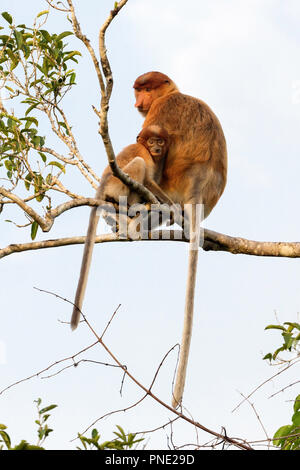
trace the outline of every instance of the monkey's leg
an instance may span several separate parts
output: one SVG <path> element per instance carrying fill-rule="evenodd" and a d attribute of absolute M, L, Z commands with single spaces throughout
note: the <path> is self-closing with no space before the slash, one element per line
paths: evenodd
<path fill-rule="evenodd" d="M 169 197 L 160 187 L 155 181 L 151 180 L 147 180 L 147 182 L 145 182 L 145 186 L 151 191 L 152 191 L 155 196 L 164 204 L 168 204 L 171 208 L 171 212 L 169 221 L 172 221 L 172 223 L 177 223 L 180 227 L 184 228 L 184 221 L 181 208 L 180 208 L 179 204 L 175 204 Z"/>
<path fill-rule="evenodd" d="M 175 408 L 181 404 L 184 388 L 186 376 L 189 352 L 191 340 L 192 332 L 194 305 L 194 299 L 195 291 L 198 256 L 200 237 L 200 223 L 196 207 L 198 204 L 193 204 L 184 206 L 188 208 L 188 218 L 190 222 L 189 230 L 190 234 L 189 250 L 188 271 L 186 290 L 184 321 L 178 368 L 177 372 L 175 385 L 172 400 L 172 406 Z"/>
<path fill-rule="evenodd" d="M 145 177 L 146 173 L 146 167 L 145 160 L 142 158 L 137 156 L 129 163 L 127 165 L 123 167 L 123 171 L 126 173 L 133 179 L 139 183 L 144 184 Z M 138 203 L 141 199 L 139 195 L 134 192 L 130 192 L 128 198 L 128 204 L 131 205 Z"/>
<path fill-rule="evenodd" d="M 152 206 L 146 203 L 147 210 L 150 212 L 146 213 L 142 221 L 140 216 L 134 217 L 130 223 L 128 230 L 129 237 L 133 240 L 136 240 L 143 237 L 144 234 L 171 220 L 177 223 L 180 227 L 184 227 L 182 212 L 180 205 L 173 202 L 169 197 L 159 186 L 154 180 L 148 178 L 144 183 L 145 187 L 151 191 L 159 200 L 163 204 Z M 155 212 L 158 213 L 153 217 Z"/>

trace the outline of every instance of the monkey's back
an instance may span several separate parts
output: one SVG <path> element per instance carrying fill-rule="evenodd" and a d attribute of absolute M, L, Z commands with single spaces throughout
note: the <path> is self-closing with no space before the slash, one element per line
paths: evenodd
<path fill-rule="evenodd" d="M 182 199 L 182 193 L 194 192 L 189 186 L 189 182 L 195 171 L 200 174 L 200 178 L 203 182 L 203 202 L 207 206 L 206 215 L 211 211 L 225 188 L 227 171 L 227 153 L 225 137 L 219 120 L 207 104 L 196 98 L 177 92 L 175 92 L 155 100 L 152 104 L 144 122 L 144 127 L 154 124 L 164 127 L 170 135 L 170 145 L 168 154 L 165 164 L 161 187 L 176 201 Z"/>

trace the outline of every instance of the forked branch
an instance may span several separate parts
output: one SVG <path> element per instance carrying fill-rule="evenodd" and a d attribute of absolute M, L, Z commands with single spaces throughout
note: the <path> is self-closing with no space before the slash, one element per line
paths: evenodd
<path fill-rule="evenodd" d="M 92 59 L 98 79 L 101 95 L 100 106 L 100 110 L 93 108 L 99 118 L 99 130 L 106 152 L 109 164 L 114 175 L 118 178 L 133 191 L 136 192 L 146 201 L 154 204 L 158 202 L 157 198 L 146 188 L 141 184 L 135 181 L 122 171 L 117 164 L 113 147 L 109 134 L 108 123 L 108 117 L 109 103 L 113 87 L 113 77 L 106 51 L 105 38 L 105 34 L 113 19 L 126 4 L 128 0 L 122 0 L 119 2 L 115 2 L 114 9 L 110 12 L 109 16 L 99 31 L 99 51 L 100 63 L 95 51 L 86 35 L 82 31 L 79 22 L 77 18 L 72 0 L 67 0 L 70 10 L 74 33 L 78 39 L 82 41 L 87 49 Z"/>

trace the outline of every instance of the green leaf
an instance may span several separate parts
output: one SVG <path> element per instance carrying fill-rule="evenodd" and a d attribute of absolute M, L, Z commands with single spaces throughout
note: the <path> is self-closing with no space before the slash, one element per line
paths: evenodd
<path fill-rule="evenodd" d="M 294 404 L 294 412 L 297 412 L 300 408 L 300 393 L 296 398 Z"/>
<path fill-rule="evenodd" d="M 76 73 L 74 72 L 73 72 L 70 77 L 70 84 L 74 84 L 75 82 L 76 77 Z"/>
<path fill-rule="evenodd" d="M 16 39 L 17 47 L 18 49 L 22 49 L 21 48 L 23 44 L 23 37 L 22 33 L 16 30 L 14 30 L 14 35 Z"/>
<path fill-rule="evenodd" d="M 35 108 L 37 107 L 39 103 L 37 102 L 33 104 L 26 110 L 25 115 L 26 116 Z"/>
<path fill-rule="evenodd" d="M 31 238 L 33 241 L 36 237 L 36 236 L 38 229 L 39 226 L 37 222 L 35 220 L 32 224 L 31 229 Z"/>
<path fill-rule="evenodd" d="M 291 326 L 294 328 L 298 329 L 299 331 L 300 329 L 300 324 L 295 322 L 284 322 L 284 324 Z"/>
<path fill-rule="evenodd" d="M 49 14 L 49 10 L 44 10 L 40 12 L 36 17 L 37 18 L 38 18 L 46 14 Z"/>
<path fill-rule="evenodd" d="M 64 172 L 62 173 L 65 173 L 65 169 L 64 165 L 61 164 L 61 163 L 54 161 L 51 162 L 50 163 L 49 161 L 48 166 L 50 165 L 55 166 L 59 168 Z"/>
<path fill-rule="evenodd" d="M 26 440 L 22 440 L 18 445 L 13 448 L 13 450 L 45 450 L 45 449 L 41 447 L 36 445 L 32 445 L 27 442 Z"/>
<path fill-rule="evenodd" d="M 40 195 L 36 196 L 36 200 L 37 202 L 41 202 L 44 198 L 44 193 L 41 193 L 43 194 L 38 194 Z"/>
<path fill-rule="evenodd" d="M 7 170 L 11 171 L 13 167 L 13 165 L 12 161 L 8 160 L 5 161 L 5 166 Z"/>
<path fill-rule="evenodd" d="M 280 427 L 276 432 L 273 437 L 273 444 L 277 446 L 282 446 L 280 445 L 284 444 L 285 439 L 280 440 L 279 438 L 288 436 L 290 434 L 290 430 L 291 430 L 293 426 L 291 425 L 287 425 Z"/>
<path fill-rule="evenodd" d="M 0 430 L 8 429 L 7 428 L 7 426 L 3 424 L 0 424 Z"/>
<path fill-rule="evenodd" d="M 292 421 L 295 426 L 300 426 L 300 411 L 296 411 L 292 417 Z"/>
<path fill-rule="evenodd" d="M 57 405 L 53 404 L 51 405 L 46 407 L 41 410 L 40 409 L 40 414 L 42 414 L 47 412 L 57 407 Z"/>
<path fill-rule="evenodd" d="M 265 330 L 272 329 L 278 329 L 284 331 L 286 331 L 286 328 L 282 327 L 284 326 L 278 325 L 269 325 L 265 327 Z"/>
<path fill-rule="evenodd" d="M 81 441 L 85 449 L 87 450 L 87 447 L 85 441 L 86 438 L 82 435 L 79 433 L 78 432 L 78 437 Z"/>
<path fill-rule="evenodd" d="M 287 349 L 283 346 L 279 348 L 274 352 L 272 359 L 273 358 L 274 361 L 279 353 L 280 352 L 285 350 Z"/>
<path fill-rule="evenodd" d="M 70 35 L 73 35 L 74 33 L 70 31 L 66 31 L 61 33 L 54 39 L 57 41 L 58 41 Z"/>
<path fill-rule="evenodd" d="M 45 143 L 45 139 L 43 137 L 39 136 L 35 136 L 32 140 L 32 142 L 36 148 L 38 147 L 40 147 L 38 148 L 43 147 L 44 143 Z"/>
<path fill-rule="evenodd" d="M 119 430 L 123 437 L 124 436 L 125 438 L 125 433 L 122 427 L 118 425 L 115 426 L 119 429 Z"/>
<path fill-rule="evenodd" d="M 263 358 L 263 360 L 266 360 L 267 359 L 271 361 L 272 359 L 272 353 L 270 353 L 266 354 Z"/>
<path fill-rule="evenodd" d="M 11 445 L 11 443 L 9 435 L 4 431 L 0 431 L 0 436 L 8 449 L 10 449 Z"/>
<path fill-rule="evenodd" d="M 32 117 L 28 117 L 24 118 L 20 118 L 20 121 L 26 121 L 25 128 L 28 129 L 32 123 L 36 125 L 38 128 L 38 120 L 36 118 Z"/>
<path fill-rule="evenodd" d="M 51 36 L 47 30 L 40 30 L 40 32 L 45 40 L 48 42 L 51 42 L 52 39 Z"/>
<path fill-rule="evenodd" d="M 47 159 L 47 158 L 45 154 L 41 152 L 38 152 L 42 159 L 45 164 Z"/>
<path fill-rule="evenodd" d="M 63 58 L 64 62 L 65 62 L 70 59 L 71 59 L 75 56 L 77 55 L 81 56 L 81 53 L 78 51 L 73 51 L 64 56 L 64 60 Z"/>
<path fill-rule="evenodd" d="M 10 69 L 12 70 L 18 65 L 19 61 L 19 56 L 15 54 L 8 48 L 6 51 L 12 63 Z"/>
<path fill-rule="evenodd" d="M 12 24 L 13 20 L 12 16 L 7 12 L 3 12 L 2 15 L 3 18 L 10 24 Z"/>
<path fill-rule="evenodd" d="M 282 333 L 283 339 L 284 337 L 285 346 L 287 349 L 291 348 L 291 347 L 293 343 L 294 339 L 291 333 Z"/>

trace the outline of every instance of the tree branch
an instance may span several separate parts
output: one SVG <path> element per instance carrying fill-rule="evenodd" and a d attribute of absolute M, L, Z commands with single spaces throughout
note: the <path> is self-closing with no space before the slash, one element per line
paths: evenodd
<path fill-rule="evenodd" d="M 204 231 L 204 240 L 202 248 L 206 251 L 223 251 L 235 254 L 244 254 L 254 256 L 262 256 L 292 258 L 300 258 L 300 242 L 268 242 L 252 241 L 242 238 L 230 236 L 206 229 Z M 4 248 L 0 249 L 0 259 L 12 254 L 19 252 L 81 244 L 85 243 L 85 236 L 78 236 L 18 244 L 11 244 Z M 156 230 L 149 233 L 147 238 L 139 241 L 162 241 L 189 242 L 181 230 Z M 98 200 L 86 198 L 85 200 L 74 200 L 63 204 L 54 210 L 61 214 L 72 207 L 83 205 L 88 205 L 95 206 L 99 204 Z M 132 240 L 121 237 L 116 233 L 104 234 L 96 236 L 95 243 L 122 242 L 132 242 Z"/>
<path fill-rule="evenodd" d="M 120 169 L 116 162 L 115 155 L 109 134 L 107 117 L 109 108 L 109 102 L 113 87 L 113 78 L 109 62 L 106 54 L 105 37 L 106 31 L 113 19 L 126 4 L 128 0 L 123 0 L 116 2 L 114 8 L 100 30 L 99 35 L 99 49 L 102 71 L 101 71 L 99 61 L 93 48 L 90 43 L 90 41 L 83 33 L 77 18 L 72 0 L 67 0 L 71 13 L 74 33 L 78 39 L 82 41 L 90 53 L 98 79 L 100 88 L 101 96 L 100 113 L 94 106 L 93 108 L 100 120 L 99 133 L 101 136 L 106 152 L 109 164 L 114 175 L 133 191 L 139 194 L 143 200 L 154 204 L 158 203 L 157 198 L 146 188 L 141 184 L 132 179 Z M 105 84 L 104 81 L 103 74 L 105 78 Z"/>

